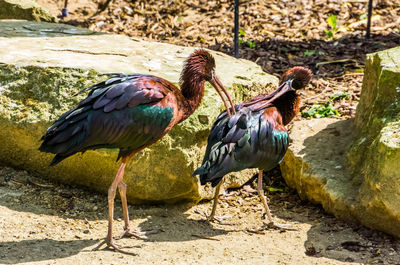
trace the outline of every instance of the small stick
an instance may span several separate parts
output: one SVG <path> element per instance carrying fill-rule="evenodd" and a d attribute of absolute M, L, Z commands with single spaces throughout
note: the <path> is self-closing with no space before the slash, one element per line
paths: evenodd
<path fill-rule="evenodd" d="M 212 240 L 217 241 L 221 241 L 219 239 L 213 238 L 208 237 L 194 234 L 191 235 L 191 236 L 203 239 Z"/>
<path fill-rule="evenodd" d="M 28 183 L 41 188 L 46 188 L 51 189 L 55 187 L 53 185 L 49 185 L 41 184 L 35 182 L 28 178 L 27 180 L 27 184 Z"/>

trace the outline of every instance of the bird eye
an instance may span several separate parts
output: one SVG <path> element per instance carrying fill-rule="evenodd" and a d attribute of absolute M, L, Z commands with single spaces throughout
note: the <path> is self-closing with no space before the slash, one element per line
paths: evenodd
<path fill-rule="evenodd" d="M 207 81 L 209 81 L 213 79 L 214 75 L 212 71 L 211 72 L 209 71 L 204 74 L 204 79 Z"/>
<path fill-rule="evenodd" d="M 302 82 L 300 80 L 294 79 L 292 83 L 292 87 L 296 90 L 301 89 L 302 87 Z"/>
<path fill-rule="evenodd" d="M 212 69 L 210 75 L 210 80 L 213 79 L 214 79 L 214 78 L 216 74 L 215 75 L 215 71 L 216 70 Z"/>

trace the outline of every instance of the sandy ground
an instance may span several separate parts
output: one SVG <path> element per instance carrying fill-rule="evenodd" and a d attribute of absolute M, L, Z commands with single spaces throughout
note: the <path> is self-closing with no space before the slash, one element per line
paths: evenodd
<path fill-rule="evenodd" d="M 116 241 L 123 246 L 129 246 L 125 250 L 132 252 L 136 256 L 129 256 L 105 249 L 91 251 L 106 234 L 107 220 L 107 204 L 105 195 L 93 193 L 76 187 L 47 182 L 22 171 L 6 168 L 0 168 L 0 263 L 5 264 L 176 264 L 342 264 L 346 263 L 383 264 L 400 264 L 400 240 L 376 231 L 370 230 L 356 224 L 347 224 L 324 213 L 320 208 L 301 201 L 293 192 L 284 190 L 270 194 L 270 204 L 275 220 L 288 225 L 298 231 L 285 231 L 271 230 L 255 232 L 251 230 L 260 227 L 263 223 L 263 209 L 255 192 L 251 186 L 226 192 L 221 197 L 217 215 L 231 217 L 222 224 L 205 222 L 199 211 L 209 211 L 212 203 L 206 202 L 196 205 L 177 205 L 129 206 L 133 226 L 141 230 L 160 229 L 161 233 L 149 235 L 149 241 L 144 241 L 133 238 L 126 238 Z M 119 235 L 123 228 L 122 212 L 119 199 L 117 202 L 115 228 L 115 236 Z"/>

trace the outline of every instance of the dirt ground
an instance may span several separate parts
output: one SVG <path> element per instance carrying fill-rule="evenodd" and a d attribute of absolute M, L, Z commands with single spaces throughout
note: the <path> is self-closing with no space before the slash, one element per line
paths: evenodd
<path fill-rule="evenodd" d="M 129 256 L 107 250 L 91 251 L 106 234 L 107 222 L 107 195 L 96 194 L 76 187 L 47 182 L 34 174 L 3 167 L 0 171 L 0 263 L 7 264 L 241 264 L 400 264 L 400 240 L 380 232 L 371 230 L 357 224 L 346 223 L 327 214 L 319 207 L 300 200 L 294 191 L 289 191 L 277 171 L 265 176 L 265 188 L 270 198 L 270 205 L 275 221 L 289 225 L 297 230 L 284 232 L 276 230 L 260 231 L 253 230 L 263 225 L 263 209 L 252 184 L 239 189 L 225 192 L 221 197 L 217 215 L 231 217 L 222 224 L 205 222 L 199 211 L 210 212 L 211 202 L 203 202 L 197 205 L 175 205 L 129 206 L 133 226 L 143 231 L 149 229 L 160 229 L 160 233 L 149 236 L 148 242 L 132 238 L 125 238 L 117 241 L 137 256 Z M 321 0 L 304 0 L 284 1 L 273 0 L 269 1 L 241 1 L 240 14 L 240 27 L 243 31 L 240 57 L 255 61 L 268 73 L 280 75 L 289 67 L 295 65 L 305 65 L 311 68 L 316 75 L 303 95 L 304 108 L 309 108 L 313 103 L 327 103 L 331 95 L 339 91 L 348 92 L 352 97 L 333 102 L 343 118 L 354 116 L 361 89 L 365 54 L 400 45 L 400 8 L 396 0 L 386 0 L 374 1 L 374 15 L 371 40 L 364 38 L 366 5 L 367 0 L 329 1 Z M 99 5 L 105 1 L 93 0 L 69 0 L 70 15 L 61 22 L 100 31 L 118 33 L 136 37 L 188 46 L 201 46 L 227 53 L 232 55 L 233 1 L 139 1 L 113 0 L 103 12 L 96 14 Z M 327 39 L 324 33 L 329 27 L 326 21 L 330 14 L 337 15 L 340 28 L 333 39 Z M 64 1 L 58 0 L 37 0 L 55 14 L 60 12 Z M 116 201 L 115 237 L 122 230 L 123 224 L 120 201 Z"/>
<path fill-rule="evenodd" d="M 221 223 L 207 223 L 199 212 L 203 211 L 210 212 L 211 202 L 204 202 L 197 205 L 176 205 L 128 206 L 133 226 L 141 230 L 159 229 L 160 233 L 149 235 L 147 241 L 130 238 L 118 240 L 119 245 L 130 247 L 125 249 L 136 255 L 130 256 L 105 249 L 91 251 L 105 237 L 107 226 L 107 202 L 106 195 L 96 194 L 76 187 L 47 182 L 26 172 L 7 168 L 0 168 L 0 264 L 211 264 L 357 264 L 400 264 L 400 241 L 383 233 L 371 230 L 356 224 L 348 224 L 326 214 L 320 207 L 301 201 L 295 193 L 288 190 L 278 177 L 269 176 L 265 189 L 270 190 L 273 185 L 278 192 L 269 192 L 271 210 L 276 221 L 288 225 L 297 231 L 257 230 L 263 223 L 263 209 L 254 189 L 249 185 L 241 189 L 227 191 L 221 197 L 217 215 L 231 217 Z M 115 237 L 121 233 L 123 225 L 122 212 L 119 199 L 116 205 Z"/>

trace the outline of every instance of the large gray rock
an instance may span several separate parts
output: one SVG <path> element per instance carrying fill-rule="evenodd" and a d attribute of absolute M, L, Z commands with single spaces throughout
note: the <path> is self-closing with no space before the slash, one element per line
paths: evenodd
<path fill-rule="evenodd" d="M 354 176 L 354 181 L 359 187 L 357 199 L 360 203 L 364 212 L 365 223 L 370 226 L 400 236 L 400 118 L 400 47 L 368 55 L 366 63 L 366 73 L 364 78 L 360 101 L 357 107 L 355 122 L 357 138 L 351 148 L 348 156 L 351 170 Z"/>
<path fill-rule="evenodd" d="M 383 231 L 400 237 L 400 86 L 400 48 L 392 49 L 368 55 L 360 102 L 357 108 L 356 118 L 344 121 L 329 119 L 304 120 L 294 123 L 290 135 L 293 142 L 282 164 L 283 175 L 289 186 L 296 188 L 302 198 L 306 198 L 316 203 L 321 203 L 325 210 L 347 220 L 357 220 L 369 227 Z"/>
<path fill-rule="evenodd" d="M 21 19 L 33 21 L 57 22 L 57 18 L 55 17 L 42 7 L 33 0 L 0 0 L 0 19 Z"/>
<path fill-rule="evenodd" d="M 346 168 L 346 153 L 353 140 L 353 120 L 340 120 L 332 118 L 304 120 L 294 122 L 291 127 L 290 132 L 291 143 L 282 163 L 281 164 L 282 175 L 289 186 L 296 189 L 300 197 L 322 205 L 327 211 L 343 218 L 351 219 L 354 214 L 352 210 L 356 207 L 354 200 L 357 194 L 357 187 L 353 185 L 352 178 Z"/>
<path fill-rule="evenodd" d="M 184 59 L 195 49 L 172 45 L 142 41 L 119 35 L 97 34 L 89 31 L 58 24 L 10 21 L 0 21 L 0 162 L 12 166 L 26 169 L 63 182 L 84 185 L 100 191 L 106 192 L 117 170 L 117 150 L 106 150 L 88 151 L 84 155 L 78 154 L 53 167 L 47 166 L 53 155 L 38 152 L 39 140 L 46 129 L 56 118 L 76 104 L 83 96 L 73 97 L 77 91 L 100 80 L 99 73 L 119 72 L 130 73 L 150 73 L 177 83 Z M 128 198 L 131 203 L 189 200 L 197 200 L 203 197 L 211 197 L 211 189 L 199 189 L 197 179 L 191 176 L 192 172 L 200 164 L 211 125 L 223 107 L 222 103 L 214 89 L 207 85 L 204 98 L 199 108 L 189 119 L 177 126 L 159 142 L 134 156 L 127 168 L 125 178 L 128 188 Z M 221 53 L 213 52 L 217 67 L 216 71 L 223 83 L 238 100 L 272 89 L 278 82 L 277 78 L 266 74 L 254 63 L 244 60 L 238 60 Z M 228 185 L 239 185 L 253 174 L 255 170 L 249 170 L 227 176 Z"/>

